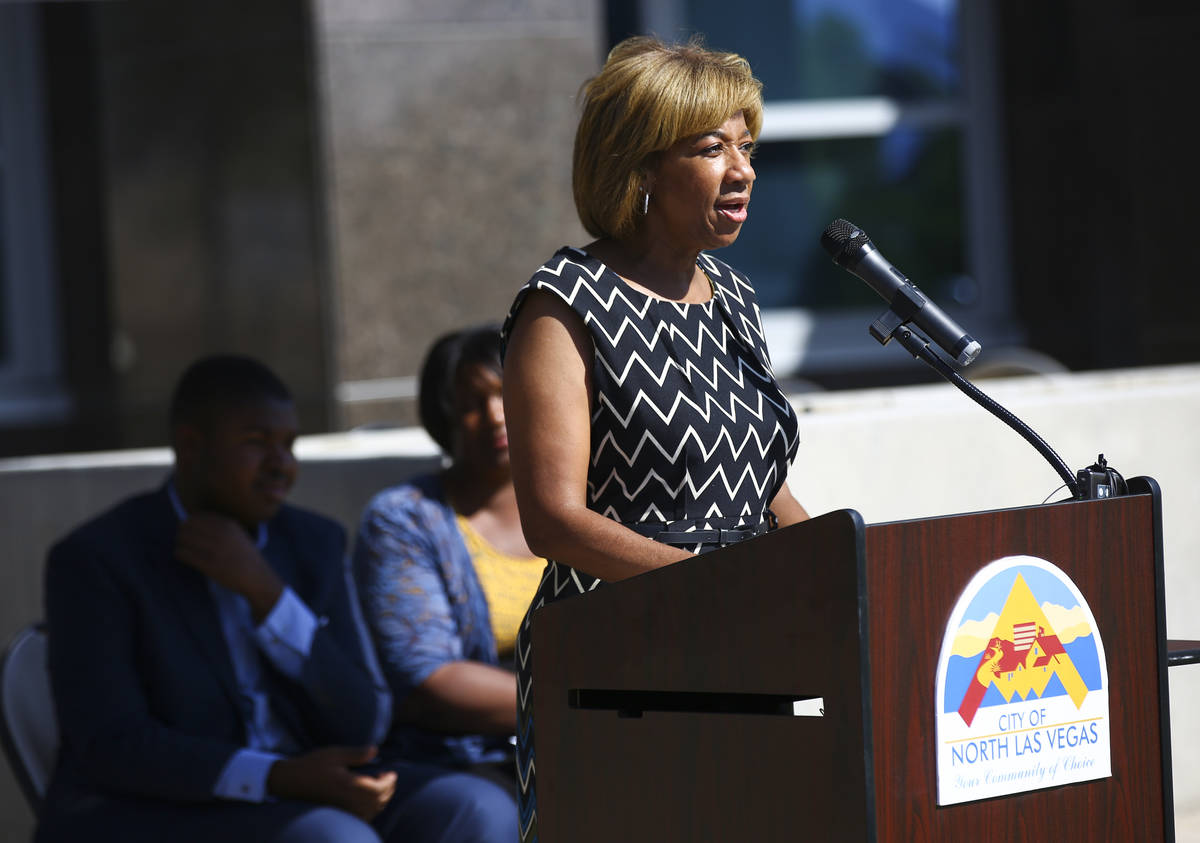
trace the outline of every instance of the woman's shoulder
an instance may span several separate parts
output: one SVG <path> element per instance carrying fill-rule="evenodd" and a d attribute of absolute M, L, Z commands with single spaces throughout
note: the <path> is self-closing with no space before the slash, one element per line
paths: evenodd
<path fill-rule="evenodd" d="M 591 302 L 602 300 L 611 289 L 612 283 L 605 265 L 589 253 L 577 247 L 563 246 L 537 269 L 528 281 L 518 290 L 501 329 L 502 341 L 502 354 L 507 351 L 507 345 L 517 314 L 532 293 L 542 292 L 548 294 L 564 303 L 570 309 L 584 318 L 592 308 Z"/>
<path fill-rule="evenodd" d="M 427 525 L 432 521 L 445 521 L 453 515 L 448 510 L 440 477 L 436 473 L 413 477 L 403 483 L 384 489 L 373 496 L 366 506 L 362 520 L 364 524 L 381 521 L 396 522 L 419 522 Z"/>
<path fill-rule="evenodd" d="M 565 245 L 540 266 L 518 293 L 518 300 L 534 290 L 544 290 L 556 293 L 569 304 L 575 300 L 580 289 L 585 288 L 596 291 L 612 287 L 612 282 L 603 263 L 583 249 Z"/>
<path fill-rule="evenodd" d="M 578 275 L 597 276 L 604 267 L 601 263 L 584 249 L 573 246 L 565 245 L 560 248 L 538 268 L 530 279 L 530 283 L 539 280 L 546 280 L 563 276 L 570 277 Z"/>

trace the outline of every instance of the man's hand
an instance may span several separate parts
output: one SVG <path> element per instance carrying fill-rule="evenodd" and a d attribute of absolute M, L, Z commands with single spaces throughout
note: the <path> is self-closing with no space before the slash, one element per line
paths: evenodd
<path fill-rule="evenodd" d="M 369 822 L 387 805 L 395 791 L 396 773 L 390 771 L 372 775 L 357 772 L 350 768 L 370 762 L 376 753 L 375 747 L 324 747 L 299 756 L 278 760 L 271 766 L 267 780 L 267 792 L 281 798 L 305 801 L 339 808 Z"/>
<path fill-rule="evenodd" d="M 211 513 L 194 513 L 179 525 L 175 548 L 176 558 L 224 587 L 245 597 L 249 603 L 255 623 L 261 623 L 275 605 L 283 591 L 284 583 L 260 554 L 244 528 L 231 518 Z"/>

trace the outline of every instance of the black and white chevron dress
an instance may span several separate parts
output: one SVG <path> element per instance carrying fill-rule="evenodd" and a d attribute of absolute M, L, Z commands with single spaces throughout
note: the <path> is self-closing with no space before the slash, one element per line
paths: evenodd
<path fill-rule="evenodd" d="M 697 262 L 713 283 L 714 297 L 705 303 L 679 303 L 656 299 L 634 289 L 590 254 L 570 247 L 559 250 L 519 291 L 502 330 L 505 338 L 526 295 L 537 288 L 560 296 L 583 320 L 594 342 L 595 410 L 591 420 L 591 457 L 587 492 L 589 509 L 650 534 L 656 524 L 677 533 L 762 525 L 768 505 L 782 486 L 798 443 L 798 422 L 771 371 L 757 303 L 749 281 L 722 262 L 702 252 Z M 518 771 L 521 787 L 521 840 L 526 843 L 537 841 L 537 823 L 529 620 L 527 613 L 517 638 L 518 690 Z M 601 580 L 550 560 L 529 610 L 597 587 Z M 715 546 L 673 541 L 702 551 Z"/>

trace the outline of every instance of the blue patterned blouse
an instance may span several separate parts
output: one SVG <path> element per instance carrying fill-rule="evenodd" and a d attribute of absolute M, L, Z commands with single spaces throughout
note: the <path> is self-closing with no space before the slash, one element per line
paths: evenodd
<path fill-rule="evenodd" d="M 353 566 L 363 612 L 398 711 L 408 694 L 441 666 L 452 661 L 465 660 L 499 664 L 486 600 L 438 475 L 425 475 L 378 493 L 365 508 L 355 543 Z M 453 766 L 510 758 L 509 741 L 503 737 L 446 734 L 395 721 L 382 749 L 384 756 Z"/>

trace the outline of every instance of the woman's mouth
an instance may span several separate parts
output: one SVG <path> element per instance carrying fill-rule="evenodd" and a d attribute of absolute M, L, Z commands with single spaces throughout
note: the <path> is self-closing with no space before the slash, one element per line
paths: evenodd
<path fill-rule="evenodd" d="M 716 207 L 717 212 L 724 218 L 732 222 L 739 224 L 743 223 L 748 217 L 748 202 L 742 201 L 737 202 L 730 202 L 718 204 Z"/>

